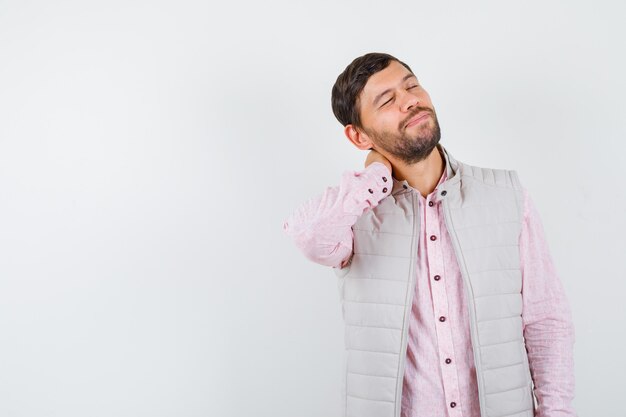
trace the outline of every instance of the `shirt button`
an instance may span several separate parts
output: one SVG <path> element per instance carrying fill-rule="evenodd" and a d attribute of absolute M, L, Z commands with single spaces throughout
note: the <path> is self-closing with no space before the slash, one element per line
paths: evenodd
<path fill-rule="evenodd" d="M 435 275 L 434 278 L 434 280 L 439 281 L 441 279 L 440 275 Z"/>
<path fill-rule="evenodd" d="M 446 364 L 449 364 L 453 361 L 449 358 L 447 358 L 445 361 Z"/>
<path fill-rule="evenodd" d="M 384 182 L 387 182 L 387 178 L 383 176 L 382 179 Z"/>
<path fill-rule="evenodd" d="M 434 241 L 438 238 L 434 235 L 431 235 L 430 238 L 431 241 Z"/>
<path fill-rule="evenodd" d="M 388 189 L 386 188 L 387 187 L 383 188 L 382 192 L 385 193 L 386 193 Z"/>
<path fill-rule="evenodd" d="M 372 189 L 368 189 L 368 191 L 372 194 L 373 194 L 373 190 Z"/>
<path fill-rule="evenodd" d="M 441 322 L 445 322 L 446 319 L 445 316 L 441 316 L 440 318 L 439 316 L 439 321 Z"/>
<path fill-rule="evenodd" d="M 428 205 L 432 207 L 434 204 L 434 202 L 433 201 L 429 201 Z"/>
<path fill-rule="evenodd" d="M 456 407 L 457 404 L 455 402 L 451 402 L 450 405 L 451 409 L 452 408 Z"/>

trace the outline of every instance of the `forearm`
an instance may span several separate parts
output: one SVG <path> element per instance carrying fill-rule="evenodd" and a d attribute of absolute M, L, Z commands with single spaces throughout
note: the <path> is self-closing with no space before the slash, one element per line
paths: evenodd
<path fill-rule="evenodd" d="M 574 361 L 573 354 L 575 335 L 573 323 L 565 297 L 558 299 L 546 300 L 542 303 L 542 307 L 537 306 L 536 310 L 543 310 L 542 313 L 534 312 L 534 317 L 529 315 L 525 316 L 526 325 L 524 329 L 524 334 L 531 373 L 535 387 L 534 391 L 538 404 L 538 408 L 535 417 L 576 417 L 572 404 L 575 390 Z"/>
<path fill-rule="evenodd" d="M 319 264 L 336 267 L 340 267 L 350 256 L 352 252 L 352 227 L 363 212 L 378 205 L 383 198 L 390 194 L 392 186 L 391 174 L 384 164 L 375 161 L 362 171 L 348 171 L 344 172 L 339 186 L 328 187 L 322 194 L 309 200 L 295 210 L 293 214 L 283 223 L 283 229 L 307 258 Z"/>

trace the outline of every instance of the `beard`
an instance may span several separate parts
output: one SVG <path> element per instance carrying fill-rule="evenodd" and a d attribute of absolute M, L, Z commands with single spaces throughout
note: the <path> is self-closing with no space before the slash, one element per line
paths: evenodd
<path fill-rule="evenodd" d="M 426 107 L 417 107 L 398 125 L 398 133 L 369 131 L 364 129 L 366 133 L 378 147 L 402 161 L 408 165 L 412 165 L 425 159 L 432 151 L 440 141 L 440 127 L 434 110 Z M 421 111 L 425 111 L 429 113 L 432 120 L 425 120 L 420 122 L 417 133 L 411 135 L 406 132 L 405 126 L 411 118 Z"/>

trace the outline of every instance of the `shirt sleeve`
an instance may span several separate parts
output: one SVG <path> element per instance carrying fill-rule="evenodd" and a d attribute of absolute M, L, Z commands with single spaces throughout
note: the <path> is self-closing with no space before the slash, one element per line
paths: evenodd
<path fill-rule="evenodd" d="M 575 339 L 574 328 L 570 309 L 562 283 L 554 266 L 544 234 L 542 223 L 537 210 L 526 189 L 524 189 L 524 220 L 520 237 L 520 254 L 522 278 L 523 311 L 522 315 L 525 340 L 531 374 L 534 382 L 534 391 L 538 405 L 535 417 L 576 417 L 572 404 L 575 389 L 574 374 L 573 347 Z"/>
<path fill-rule="evenodd" d="M 377 206 L 381 200 L 391 193 L 392 185 L 391 173 L 385 164 L 378 162 L 373 162 L 361 171 L 345 171 L 338 186 L 327 187 L 323 193 L 309 200 L 299 207 L 284 221 L 283 226 L 284 231 L 309 260 L 323 265 L 341 268 L 347 264 L 352 254 L 353 234 L 352 227 L 364 212 Z"/>

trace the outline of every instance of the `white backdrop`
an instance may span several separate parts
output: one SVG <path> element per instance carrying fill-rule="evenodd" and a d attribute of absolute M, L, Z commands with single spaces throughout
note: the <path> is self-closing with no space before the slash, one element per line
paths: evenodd
<path fill-rule="evenodd" d="M 330 89 L 336 77 L 354 57 L 373 51 L 390 52 L 410 65 L 432 97 L 442 128 L 442 142 L 458 160 L 481 166 L 516 169 L 540 211 L 553 257 L 571 303 L 576 327 L 576 406 L 580 416 L 624 417 L 626 317 L 624 258 L 626 225 L 625 158 L 626 33 L 623 2 L 556 1 L 492 2 L 268 1 L 264 2 L 0 0 L 0 416 L 340 417 L 343 340 L 341 311 L 334 273 L 305 259 L 282 231 L 282 222 L 299 204 L 338 182 L 344 170 L 362 169 L 365 154 L 348 143 L 330 110 Z"/>

